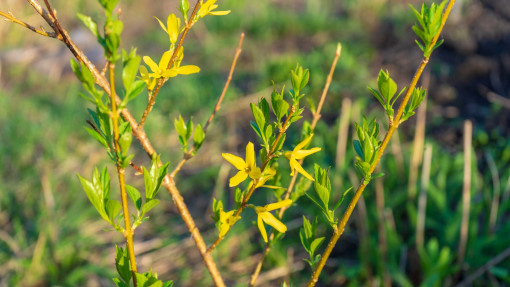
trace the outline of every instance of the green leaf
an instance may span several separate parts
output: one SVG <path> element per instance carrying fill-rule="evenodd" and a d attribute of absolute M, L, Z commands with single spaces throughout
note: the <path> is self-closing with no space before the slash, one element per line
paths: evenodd
<path fill-rule="evenodd" d="M 174 126 L 179 136 L 183 138 L 184 139 L 186 138 L 187 130 L 187 126 L 184 121 L 181 115 L 180 114 L 178 119 L 174 119 Z"/>
<path fill-rule="evenodd" d="M 156 196 L 165 177 L 166 176 L 169 165 L 169 162 L 168 162 L 163 165 L 163 166 L 158 168 L 158 173 L 157 175 L 155 187 L 152 198 Z"/>
<path fill-rule="evenodd" d="M 105 211 L 104 200 L 106 198 L 104 188 L 101 183 L 99 177 L 99 172 L 95 167 L 93 174 L 93 178 L 92 182 L 85 179 L 78 174 L 79 179 L 82 186 L 90 201 L 104 220 L 110 222 L 109 218 Z"/>
<path fill-rule="evenodd" d="M 203 129 L 201 125 L 199 124 L 198 124 L 195 129 L 193 140 L 194 140 L 195 150 L 196 151 L 200 148 L 205 138 L 205 134 Z"/>
<path fill-rule="evenodd" d="M 353 140 L 353 145 L 356 152 L 360 157 L 363 161 L 364 159 L 363 150 L 361 144 L 359 140 Z"/>
<path fill-rule="evenodd" d="M 303 216 L 303 229 L 305 234 L 305 238 L 306 238 L 308 242 L 308 240 L 314 237 L 314 235 L 313 231 L 312 226 L 305 216 Z"/>
<path fill-rule="evenodd" d="M 104 137 L 97 132 L 96 131 L 96 130 L 86 127 L 85 128 L 89 134 L 93 137 L 102 145 L 106 148 L 110 148 L 109 147 Z"/>
<path fill-rule="evenodd" d="M 339 199 L 338 202 L 337 202 L 332 210 L 334 211 L 339 208 L 342 203 L 346 195 L 351 191 L 353 187 L 351 187 L 345 191 Z"/>
<path fill-rule="evenodd" d="M 308 239 L 305 234 L 305 229 L 303 228 L 301 228 L 299 233 L 300 237 L 300 238 L 302 245 L 308 253 L 310 253 L 310 249 L 308 241 Z"/>
<path fill-rule="evenodd" d="M 322 202 L 324 209 L 328 210 L 329 206 L 329 200 L 330 196 L 331 188 L 329 177 L 326 170 L 323 169 L 317 164 L 314 165 L 315 172 L 315 176 L 314 187 L 317 194 Z"/>
<path fill-rule="evenodd" d="M 191 118 L 187 121 L 186 126 L 186 131 L 185 140 L 188 141 L 193 131 L 193 125 L 192 118 Z"/>
<path fill-rule="evenodd" d="M 262 134 L 256 122 L 252 121 L 250 121 L 250 125 L 252 128 L 261 139 L 265 140 L 265 139 Z"/>
<path fill-rule="evenodd" d="M 316 249 L 324 242 L 325 237 L 321 237 L 313 240 L 310 245 L 310 250 L 311 254 L 315 254 Z"/>
<path fill-rule="evenodd" d="M 128 131 L 123 133 L 120 137 L 118 142 L 121 150 L 121 152 L 124 157 L 128 154 L 130 146 L 132 141 L 132 137 L 131 130 Z"/>
<path fill-rule="evenodd" d="M 108 200 L 106 204 L 106 210 L 109 220 L 109 222 L 113 225 L 115 225 L 115 219 L 119 214 L 121 210 L 122 207 L 120 202 L 116 200 Z"/>
<path fill-rule="evenodd" d="M 270 119 L 270 110 L 269 105 L 266 99 L 264 98 L 262 98 L 259 103 L 258 105 L 261 110 L 262 110 L 264 117 L 266 123 L 268 123 Z"/>
<path fill-rule="evenodd" d="M 144 214 L 151 210 L 153 208 L 157 205 L 159 204 L 160 200 L 156 199 L 151 199 L 151 200 L 146 202 L 142 207 L 142 214 Z"/>
<path fill-rule="evenodd" d="M 128 185 L 126 185 L 126 190 L 128 194 L 135 206 L 139 212 L 142 204 L 141 195 L 139 191 L 135 187 Z"/>
<path fill-rule="evenodd" d="M 383 98 L 381 94 L 376 90 L 370 87 L 367 87 L 369 90 L 374 96 L 381 104 L 385 109 L 386 107 L 386 102 Z"/>
<path fill-rule="evenodd" d="M 93 34 L 96 38 L 100 38 L 100 35 L 99 35 L 97 23 L 89 16 L 79 13 L 77 13 L 77 16 L 81 21 Z"/>
<path fill-rule="evenodd" d="M 146 85 L 145 81 L 137 80 L 131 84 L 130 88 L 127 92 L 125 98 L 127 103 L 128 102 L 132 100 L 138 96 L 144 89 Z"/>
<path fill-rule="evenodd" d="M 261 108 L 260 108 L 256 105 L 252 103 L 250 103 L 251 109 L 256 123 L 260 130 L 264 130 L 266 121 L 265 120 L 264 112 L 263 112 Z"/>
<path fill-rule="evenodd" d="M 136 55 L 136 48 L 135 50 L 134 48 L 126 60 L 125 58 L 123 62 L 124 65 L 122 73 L 122 79 L 124 87 L 126 91 L 130 91 L 132 85 L 137 75 L 141 60 L 140 56 Z"/>
<path fill-rule="evenodd" d="M 129 259 L 127 251 L 127 249 L 123 249 L 123 248 L 116 245 L 115 244 L 116 250 L 116 256 L 115 263 L 118 274 L 120 275 L 123 281 L 127 283 L 131 280 L 132 274 L 130 266 Z"/>

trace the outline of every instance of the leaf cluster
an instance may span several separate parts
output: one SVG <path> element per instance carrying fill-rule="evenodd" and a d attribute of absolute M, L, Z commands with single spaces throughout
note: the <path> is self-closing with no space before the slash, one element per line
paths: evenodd
<path fill-rule="evenodd" d="M 120 278 L 112 278 L 117 287 L 129 287 L 133 274 L 129 262 L 128 250 L 123 248 L 116 245 L 116 254 L 115 265 Z M 158 279 L 157 273 L 152 271 L 152 268 L 149 272 L 141 273 L 135 273 L 136 278 L 137 286 L 146 287 L 173 287 L 173 281 L 168 281 L 164 282 Z"/>
<path fill-rule="evenodd" d="M 319 207 L 329 224 L 331 228 L 335 229 L 337 224 L 338 220 L 335 216 L 335 210 L 340 206 L 343 201 L 345 197 L 352 188 L 347 189 L 341 196 L 334 206 L 330 208 L 331 191 L 332 193 L 330 179 L 328 174 L 329 170 L 325 170 L 315 163 L 314 167 L 315 173 L 315 181 L 313 182 L 315 193 L 306 192 L 305 194 L 315 205 Z"/>
<path fill-rule="evenodd" d="M 303 226 L 300 230 L 299 234 L 302 245 L 305 249 L 309 255 L 309 259 L 303 259 L 308 263 L 313 270 L 320 259 L 321 255 L 319 254 L 315 255 L 315 253 L 320 246 L 321 246 L 325 239 L 325 237 L 319 237 L 317 238 L 316 234 L 317 222 L 317 218 L 310 223 L 307 218 L 303 215 Z"/>
<path fill-rule="evenodd" d="M 417 39 L 416 42 L 419 47 L 423 52 L 425 58 L 428 58 L 433 51 L 443 43 L 443 40 L 438 41 L 434 46 L 431 46 L 433 40 L 440 30 L 443 16 L 443 11 L 447 1 L 445 0 L 439 4 L 433 3 L 429 6 L 423 3 L 420 11 L 418 12 L 411 4 L 410 6 L 415 15 L 417 20 L 421 27 L 415 24 L 412 28 L 415 33 L 422 41 L 421 44 Z"/>
<path fill-rule="evenodd" d="M 178 139 L 182 147 L 183 152 L 185 155 L 188 151 L 188 145 L 192 132 L 193 134 L 193 144 L 194 148 L 192 154 L 193 157 L 201 146 L 205 138 L 205 134 L 202 127 L 199 123 L 194 127 L 192 120 L 192 118 L 185 122 L 180 114 L 179 118 L 174 119 L 174 126 L 178 134 Z"/>

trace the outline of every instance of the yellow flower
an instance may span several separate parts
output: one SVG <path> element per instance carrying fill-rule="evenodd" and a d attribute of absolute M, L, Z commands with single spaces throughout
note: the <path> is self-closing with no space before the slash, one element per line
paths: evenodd
<path fill-rule="evenodd" d="M 285 233 L 287 229 L 285 225 L 270 213 L 270 211 L 278 209 L 289 206 L 293 203 L 291 199 L 287 199 L 279 202 L 266 205 L 263 207 L 255 207 L 258 217 L 257 221 L 258 227 L 266 244 L 268 242 L 266 230 L 264 224 L 265 223 L 271 226 L 281 233 Z"/>
<path fill-rule="evenodd" d="M 182 75 L 197 73 L 200 71 L 199 67 L 192 65 L 180 66 L 180 62 L 182 59 L 182 57 L 178 58 L 170 69 L 168 69 L 168 65 L 170 61 L 172 55 L 171 51 L 166 51 L 163 55 L 159 63 L 159 65 L 154 62 L 150 57 L 146 56 L 143 57 L 144 62 L 149 66 L 152 72 L 149 75 L 150 77 L 155 79 L 162 78 L 167 78 L 174 77 L 180 74 L 184 74 Z"/>
<path fill-rule="evenodd" d="M 263 186 L 269 188 L 275 188 L 272 186 L 265 186 L 264 184 L 270 179 L 276 175 L 276 170 L 272 168 L 266 168 L 259 179 L 258 180 L 256 185 L 255 188 L 258 188 Z M 250 184 L 249 189 L 250 189 L 253 183 L 253 180 Z"/>
<path fill-rule="evenodd" d="M 140 79 L 144 81 L 146 84 L 148 90 L 151 91 L 153 90 L 156 84 L 156 79 L 150 77 L 150 75 L 146 67 L 142 65 L 141 65 L 139 69 L 140 71 L 140 75 L 141 75 Z"/>
<path fill-rule="evenodd" d="M 260 168 L 256 167 L 254 147 L 253 143 L 249 142 L 246 147 L 246 160 L 234 155 L 227 153 L 222 153 L 223 158 L 236 167 L 239 171 L 235 176 L 230 179 L 229 186 L 233 187 L 238 185 L 245 180 L 248 176 L 253 179 L 258 179 L 262 176 Z"/>
<path fill-rule="evenodd" d="M 284 154 L 289 160 L 291 171 L 291 176 L 293 176 L 295 171 L 296 170 L 304 176 L 310 180 L 314 181 L 313 177 L 304 170 L 297 160 L 303 159 L 305 157 L 321 150 L 321 148 L 313 148 L 309 150 L 301 150 L 309 143 L 313 136 L 312 134 L 296 146 L 292 152 L 289 151 Z"/>
<path fill-rule="evenodd" d="M 242 217 L 239 216 L 234 216 L 234 214 L 236 210 L 233 210 L 228 212 L 224 212 L 223 209 L 220 209 L 220 215 L 219 213 L 220 221 L 219 236 L 220 238 L 224 237 L 231 227 L 232 226 Z"/>
<path fill-rule="evenodd" d="M 166 28 L 165 25 L 156 17 L 155 17 L 158 21 L 163 30 L 169 35 L 169 39 L 172 44 L 175 44 L 180 33 L 181 27 L 181 19 L 179 18 L 174 14 L 170 14 L 167 19 L 167 24 Z"/>
<path fill-rule="evenodd" d="M 217 0 L 209 0 L 201 6 L 200 9 L 197 14 L 197 18 L 201 18 L 207 15 L 226 15 L 230 13 L 231 12 L 230 10 L 226 11 L 211 11 L 217 8 L 218 6 L 219 5 L 215 4 Z"/>

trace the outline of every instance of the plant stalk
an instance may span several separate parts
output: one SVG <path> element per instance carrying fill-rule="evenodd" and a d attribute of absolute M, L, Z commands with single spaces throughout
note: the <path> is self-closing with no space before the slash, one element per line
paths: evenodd
<path fill-rule="evenodd" d="M 316 110 L 313 114 L 313 118 L 311 126 L 311 130 L 314 131 L 319 119 L 321 118 L 321 113 L 323 105 L 329 89 L 338 60 L 341 54 L 341 44 L 339 43 L 337 47 L 333 61 L 323 89 L 319 103 Z M 272 229 L 269 236 L 269 240 L 266 244 L 263 254 L 259 260 L 252 274 L 250 279 L 249 286 L 255 286 L 256 282 L 261 270 L 264 261 L 267 255 L 271 249 L 271 242 L 275 237 Z M 286 192 L 284 196 L 284 200 L 289 199 L 295 185 L 298 175 L 297 171 L 292 178 Z M 278 217 L 281 221 L 284 213 L 288 208 L 287 206 L 281 208 L 278 213 Z M 303 164 L 303 159 L 299 160 L 299 164 Z"/>
<path fill-rule="evenodd" d="M 122 166 L 121 160 L 119 157 L 119 153 L 121 152 L 119 142 L 119 113 L 117 110 L 117 105 L 115 99 L 116 94 L 115 91 L 114 63 L 109 63 L 109 71 L 110 87 L 112 95 L 111 105 L 112 105 L 111 117 L 113 126 L 115 151 L 117 161 L 116 166 L 121 192 L 121 196 L 123 215 L 125 226 L 123 233 L 126 239 L 126 246 L 128 250 L 130 264 L 133 275 L 133 282 L 135 287 L 137 287 L 136 275 L 137 271 L 136 259 L 135 257 L 133 239 L 134 232 L 131 228 L 130 220 L 125 179 L 125 170 Z"/>
<path fill-rule="evenodd" d="M 313 287 L 317 283 L 319 276 L 327 261 L 334 247 L 343 233 L 346 225 L 356 205 L 368 183 L 365 183 L 365 179 L 363 179 L 355 193 L 344 214 L 338 225 L 334 230 L 333 234 L 322 256 L 307 285 L 307 287 Z M 411 83 L 395 116 L 392 121 L 390 120 L 389 128 L 386 134 L 379 150 L 375 161 L 372 165 L 368 173 L 372 175 L 382 156 L 393 134 L 398 127 L 405 108 L 419 79 L 429 60 L 430 56 L 423 58 L 412 79 Z M 449 15 L 455 0 L 450 0 L 443 15 L 440 29 L 431 42 L 429 47 L 434 47 Z"/>

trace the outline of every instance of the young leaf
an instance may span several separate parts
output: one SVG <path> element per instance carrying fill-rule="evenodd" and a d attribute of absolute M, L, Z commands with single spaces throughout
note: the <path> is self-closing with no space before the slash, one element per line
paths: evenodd
<path fill-rule="evenodd" d="M 128 194 L 135 206 L 139 212 L 142 204 L 141 195 L 139 191 L 135 187 L 128 185 L 126 185 L 126 190 Z"/>
<path fill-rule="evenodd" d="M 131 279 L 132 276 L 127 249 L 124 250 L 123 248 L 116 245 L 116 256 L 115 263 L 118 274 L 120 275 L 122 279 L 125 283 L 129 283 Z"/>
<path fill-rule="evenodd" d="M 250 104 L 252 112 L 256 123 L 259 129 L 259 130 L 263 130 L 265 127 L 265 122 L 266 124 L 264 113 L 261 108 L 260 108 L 256 105 L 252 103 Z"/>
<path fill-rule="evenodd" d="M 195 129 L 194 136 L 193 138 L 195 147 L 195 153 L 200 148 L 205 138 L 205 134 L 201 125 L 199 124 L 198 124 Z"/>
<path fill-rule="evenodd" d="M 151 210 L 153 208 L 158 204 L 159 204 L 160 200 L 156 199 L 151 199 L 151 200 L 146 202 L 142 207 L 142 214 L 144 214 Z"/>
<path fill-rule="evenodd" d="M 100 38 L 100 36 L 98 30 L 98 26 L 96 22 L 89 16 L 79 13 L 77 13 L 77 16 L 82 22 L 93 34 L 96 38 Z"/>
<path fill-rule="evenodd" d="M 116 200 L 108 200 L 106 204 L 106 210 L 109 220 L 109 222 L 113 225 L 115 225 L 115 219 L 119 214 L 121 210 L 122 206 L 120 202 Z"/>

